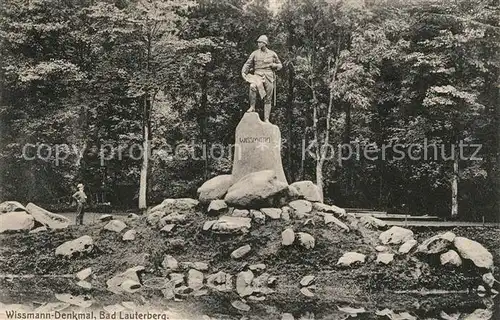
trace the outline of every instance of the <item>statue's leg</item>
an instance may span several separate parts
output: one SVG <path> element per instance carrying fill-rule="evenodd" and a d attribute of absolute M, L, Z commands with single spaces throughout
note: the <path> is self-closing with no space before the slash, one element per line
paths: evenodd
<path fill-rule="evenodd" d="M 246 111 L 249 112 L 255 112 L 256 99 L 257 93 L 257 87 L 254 83 L 250 84 L 249 101 L 250 99 L 250 108 Z"/>
<path fill-rule="evenodd" d="M 264 120 L 265 122 L 269 122 L 272 104 L 273 88 L 273 83 L 266 79 L 265 83 L 266 95 L 264 101 Z"/>

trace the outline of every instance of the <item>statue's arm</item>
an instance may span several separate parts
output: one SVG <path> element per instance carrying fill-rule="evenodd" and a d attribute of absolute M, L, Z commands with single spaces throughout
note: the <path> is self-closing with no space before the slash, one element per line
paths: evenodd
<path fill-rule="evenodd" d="M 282 64 L 280 60 L 279 59 L 278 55 L 275 52 L 274 55 L 274 66 L 277 72 L 278 71 L 282 69 Z"/>
<path fill-rule="evenodd" d="M 241 72 L 243 77 L 245 78 L 245 77 L 250 71 L 253 66 L 254 62 L 254 53 L 252 53 L 247 60 L 243 66 Z"/>

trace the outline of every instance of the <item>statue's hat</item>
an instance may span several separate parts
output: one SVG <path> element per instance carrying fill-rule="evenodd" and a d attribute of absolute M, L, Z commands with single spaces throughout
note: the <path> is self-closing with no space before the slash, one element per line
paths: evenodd
<path fill-rule="evenodd" d="M 267 46 L 268 42 L 268 37 L 265 35 L 261 35 L 257 40 L 257 42 L 262 42 L 266 44 Z"/>

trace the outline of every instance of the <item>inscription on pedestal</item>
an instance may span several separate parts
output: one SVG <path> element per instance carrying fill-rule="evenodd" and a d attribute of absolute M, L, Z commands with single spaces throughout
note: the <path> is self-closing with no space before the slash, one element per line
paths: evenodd
<path fill-rule="evenodd" d="M 254 142 L 261 143 L 271 143 L 271 137 L 240 137 L 239 139 L 239 143 L 256 143 Z"/>

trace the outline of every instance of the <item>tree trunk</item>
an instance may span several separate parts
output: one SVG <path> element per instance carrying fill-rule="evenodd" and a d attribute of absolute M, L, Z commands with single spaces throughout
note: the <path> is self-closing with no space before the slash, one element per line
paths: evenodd
<path fill-rule="evenodd" d="M 149 99 L 149 95 L 146 95 L 144 104 L 143 115 L 143 151 L 142 164 L 140 173 L 139 196 L 139 209 L 143 210 L 147 208 L 147 185 L 148 167 L 149 161 L 150 139 L 150 131 L 149 106 L 151 102 Z"/>
<path fill-rule="evenodd" d="M 453 171 L 451 182 L 452 200 L 451 217 L 455 219 L 458 215 L 458 183 L 459 165 L 458 160 L 459 160 L 455 152 L 454 156 Z"/>
<path fill-rule="evenodd" d="M 207 125 L 207 109 L 208 99 L 207 95 L 208 85 L 208 77 L 207 72 L 205 69 L 203 75 L 201 82 L 201 96 L 199 116 L 199 120 L 201 140 L 203 142 L 202 147 L 202 156 L 204 156 L 204 180 L 207 180 L 209 176 L 209 163 L 208 148 Z"/>
<path fill-rule="evenodd" d="M 287 151 L 286 155 L 287 163 L 287 174 L 288 181 L 294 181 L 295 177 L 293 173 L 295 172 L 292 160 L 292 152 L 293 148 L 292 141 L 293 119 L 293 112 L 294 90 L 294 68 L 291 62 L 288 69 L 288 87 L 286 113 L 286 118 L 288 130 L 287 131 L 287 141 L 286 139 L 287 147 Z"/>

